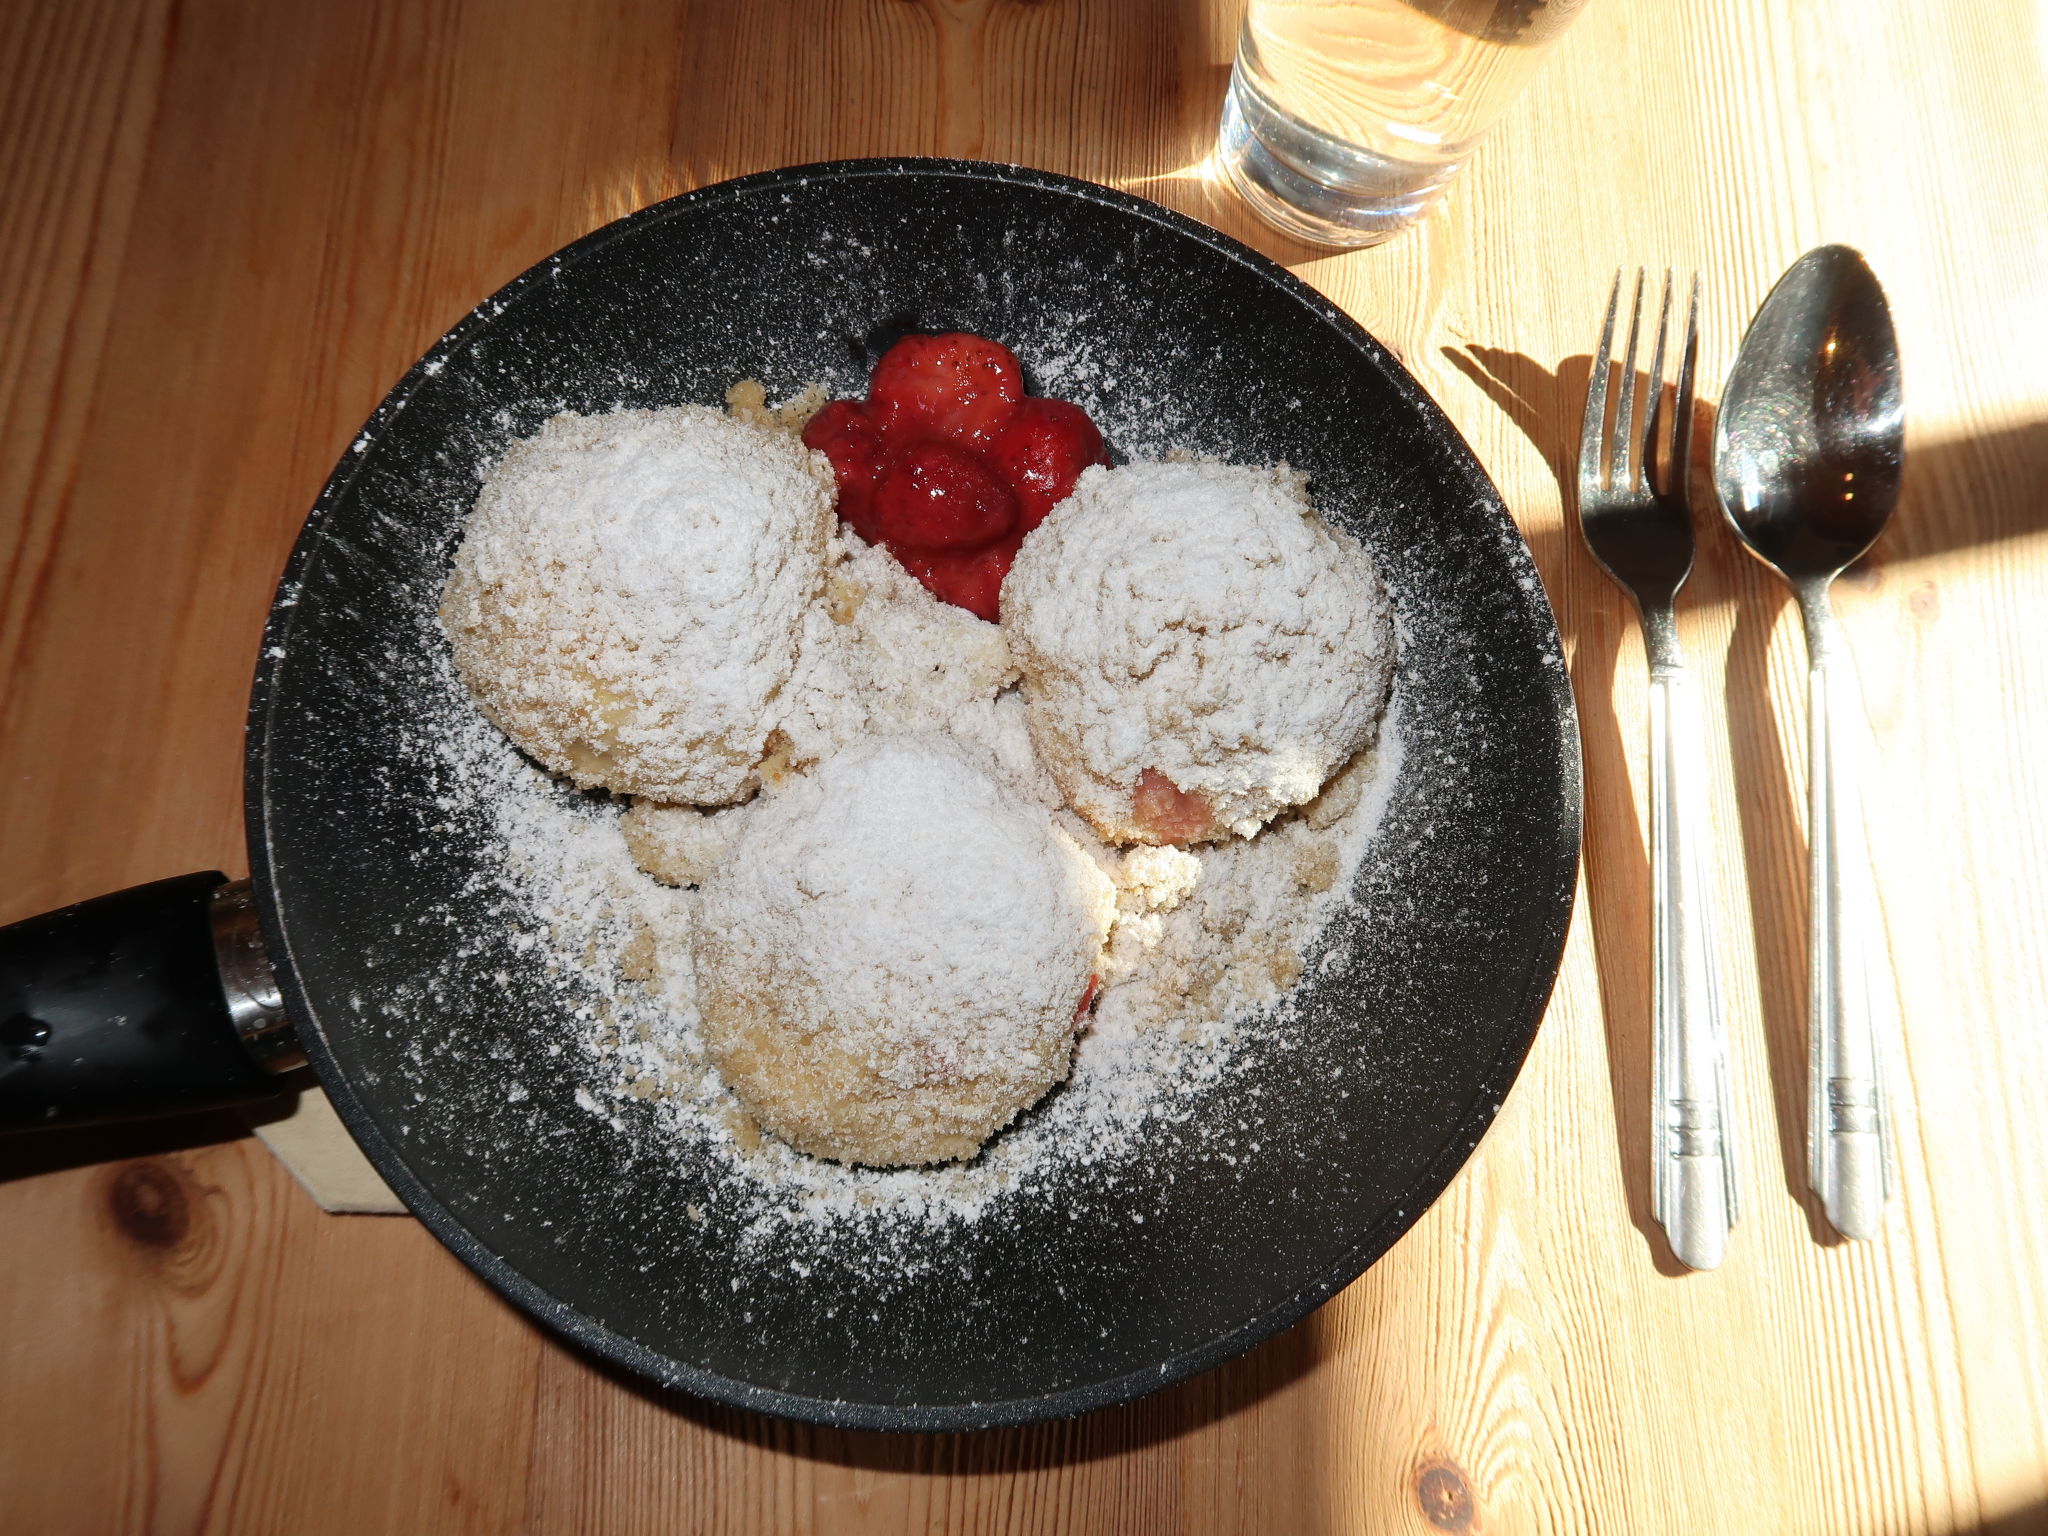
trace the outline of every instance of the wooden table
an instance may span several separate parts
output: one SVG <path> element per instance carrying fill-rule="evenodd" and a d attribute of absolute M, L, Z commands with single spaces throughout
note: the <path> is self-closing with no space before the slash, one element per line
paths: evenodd
<path fill-rule="evenodd" d="M 1023 161 L 1128 188 L 1210 221 L 1281 259 L 1398 349 L 1492 469 L 1534 548 L 1567 642 L 1584 726 L 1588 827 L 1578 918 L 1547 1024 L 1496 1127 L 1445 1197 L 1387 1258 L 1313 1318 L 1236 1365 L 1127 1409 L 1027 1431 L 940 1439 L 821 1432 L 649 1395 L 594 1370 L 507 1310 L 410 1220 L 322 1216 L 258 1145 L 217 1120 L 0 1147 L 0 1530 L 30 1532 L 809 1531 L 1873 1532 L 2048 1529 L 2048 933 L 2044 933 L 2048 550 L 2048 110 L 2041 25 L 2028 5 L 1865 6 L 1853 0 L 1597 1 L 1433 221 L 1383 250 L 1337 256 L 1290 244 L 1251 221 L 1207 164 L 1237 16 L 1203 0 L 793 0 L 554 2 L 11 0 L 0 21 L 0 920 L 188 868 L 241 869 L 239 735 L 254 646 L 286 548 L 328 469 L 381 392 L 474 299 L 603 220 L 704 182 L 784 163 L 858 154 L 935 152 Z M 1881 1242 L 1833 1242 L 1804 1189 L 1803 649 L 1784 589 L 1711 527 L 1680 618 L 1704 679 L 1744 1167 L 1742 1225 L 1719 1273 L 1678 1273 L 1646 1213 L 1645 679 L 1637 627 L 1564 520 L 1560 491 L 1601 306 L 1617 264 L 1696 267 L 1706 275 L 1705 378 L 1719 380 L 1754 303 L 1795 254 L 1826 239 L 1861 246 L 1890 288 L 1905 348 L 1912 456 L 1897 528 L 1840 593 L 1879 748 L 1870 799 L 1911 1069 L 1900 1194 Z"/>

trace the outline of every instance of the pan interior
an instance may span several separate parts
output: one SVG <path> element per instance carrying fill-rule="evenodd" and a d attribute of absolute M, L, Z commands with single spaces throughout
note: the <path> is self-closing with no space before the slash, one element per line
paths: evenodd
<path fill-rule="evenodd" d="M 1472 455 L 1394 361 L 1312 291 L 1223 237 L 1137 200 L 1037 172 L 929 161 L 852 162 L 731 182 L 644 211 L 558 253 L 477 309 L 405 378 L 345 455 L 295 550 L 266 643 L 250 732 L 252 852 L 272 943 L 316 1061 L 350 1127 L 421 1216 L 494 1284 L 582 1342 L 649 1375 L 715 1397 L 827 1422 L 956 1428 L 1072 1412 L 1159 1386 L 1250 1347 L 1353 1277 L 1411 1223 L 1468 1154 L 1519 1069 L 1556 969 L 1578 847 L 1577 749 L 1555 628 L 1526 551 Z M 680 1156 L 648 1106 L 593 1105 L 575 1009 L 606 1006 L 555 976 L 501 879 L 504 851 L 447 741 L 462 708 L 432 614 L 482 467 L 555 411 L 716 402 L 738 378 L 859 393 L 875 337 L 906 326 L 971 329 L 1006 341 L 1038 387 L 1079 401 L 1133 457 L 1175 449 L 1305 469 L 1324 515 L 1362 539 L 1384 572 L 1399 612 L 1402 761 L 1375 843 L 1304 981 L 1219 1079 L 1112 1158 L 1052 1175 L 970 1221 L 764 1224 L 718 1159 Z"/>

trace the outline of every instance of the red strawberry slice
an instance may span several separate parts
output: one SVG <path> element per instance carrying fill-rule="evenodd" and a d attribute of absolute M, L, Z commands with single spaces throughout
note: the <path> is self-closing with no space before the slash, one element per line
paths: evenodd
<path fill-rule="evenodd" d="M 898 561 L 941 601 L 960 607 L 991 623 L 999 621 L 1001 587 L 1024 535 L 1018 531 L 983 549 L 963 551 L 898 551 Z"/>
<path fill-rule="evenodd" d="M 1100 433 L 1081 408 L 1062 401 L 1023 396 L 1019 361 L 1005 346 L 977 335 L 952 333 L 904 337 L 875 367 L 866 401 L 833 400 L 807 426 L 802 437 L 834 465 L 840 518 L 870 543 L 882 544 L 936 596 L 992 622 L 998 618 L 1001 586 L 1023 536 L 1068 494 L 1086 466 L 1110 462 Z M 1193 823 L 1190 808 L 1169 806 L 1169 821 Z"/>
<path fill-rule="evenodd" d="M 991 465 L 1016 490 L 1025 531 L 1035 527 L 1054 506 L 1070 494 L 1082 470 L 1092 465 L 1108 465 L 1110 460 L 1100 431 L 1081 407 L 1057 399 L 1030 397 L 1019 402 L 986 452 Z"/>
<path fill-rule="evenodd" d="M 1210 804 L 1202 794 L 1184 791 L 1162 773 L 1148 767 L 1139 777 L 1133 792 L 1133 820 L 1144 834 L 1142 840 L 1156 844 L 1181 844 L 1197 841 L 1215 835 L 1216 825 Z"/>
<path fill-rule="evenodd" d="M 1100 974 L 1091 974 L 1085 989 L 1075 1011 L 1075 1018 L 1077 1022 L 1087 1014 L 1095 1001 L 1100 985 Z"/>
<path fill-rule="evenodd" d="M 894 551 L 976 549 L 1004 537 L 1017 525 L 1017 497 L 979 456 L 950 442 L 928 438 L 901 449 L 890 463 L 880 483 L 874 502 L 875 520 L 883 539 Z"/>
<path fill-rule="evenodd" d="M 870 543 L 881 541 L 873 509 L 874 494 L 887 453 L 880 426 L 860 401 L 833 400 L 812 417 L 803 430 L 802 439 L 807 446 L 823 453 L 832 465 L 838 489 L 838 508 L 841 518 Z"/>
<path fill-rule="evenodd" d="M 998 431 L 1022 396 L 1021 370 L 1015 355 L 999 343 L 966 333 L 905 336 L 882 357 L 872 375 L 868 398 L 869 410 L 890 435 L 936 435 L 972 445 L 984 444 Z"/>

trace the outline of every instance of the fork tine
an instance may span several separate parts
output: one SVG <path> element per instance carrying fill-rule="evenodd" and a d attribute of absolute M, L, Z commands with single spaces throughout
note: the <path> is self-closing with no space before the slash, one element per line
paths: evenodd
<path fill-rule="evenodd" d="M 1589 377 L 1579 460 L 1580 493 L 1582 502 L 1588 490 L 1601 490 L 1606 473 L 1602 448 L 1602 437 L 1607 407 L 1613 336 L 1622 277 L 1621 271 L 1617 269 L 1598 346 Z"/>
<path fill-rule="evenodd" d="M 1633 487 L 1634 482 L 1633 454 L 1635 446 L 1633 438 L 1634 404 L 1636 393 L 1635 365 L 1644 286 L 1644 269 L 1638 268 L 1627 340 L 1619 376 L 1620 392 L 1616 403 L 1613 435 L 1608 441 L 1608 485 L 1621 488 Z"/>
<path fill-rule="evenodd" d="M 1660 433 L 1667 419 L 1663 403 L 1664 362 L 1672 296 L 1672 273 L 1666 268 L 1655 340 L 1648 371 L 1644 426 L 1640 440 L 1640 454 L 1634 485 L 1638 491 L 1647 494 L 1655 472 L 1656 449 L 1660 446 Z"/>
<path fill-rule="evenodd" d="M 1695 271 L 1691 285 L 1685 334 L 1681 350 L 1677 381 L 1671 465 L 1667 493 L 1679 497 L 1688 507 L 1695 421 L 1695 378 L 1698 344 L 1700 298 L 1700 276 Z"/>

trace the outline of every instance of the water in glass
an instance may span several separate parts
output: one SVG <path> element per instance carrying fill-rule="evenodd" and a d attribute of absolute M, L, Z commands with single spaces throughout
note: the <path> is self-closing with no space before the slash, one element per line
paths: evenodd
<path fill-rule="evenodd" d="M 1345 246 L 1373 244 L 1401 230 L 1429 207 L 1534 70 L 1545 49 L 1582 5 L 1582 0 L 1251 0 L 1223 116 L 1221 158 L 1237 190 L 1271 223 L 1304 239 Z"/>

